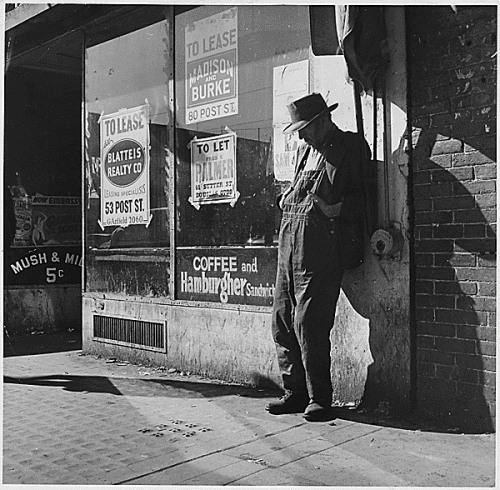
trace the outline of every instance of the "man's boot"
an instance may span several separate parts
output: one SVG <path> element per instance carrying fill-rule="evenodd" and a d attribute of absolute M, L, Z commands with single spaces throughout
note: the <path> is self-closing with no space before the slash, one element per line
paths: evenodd
<path fill-rule="evenodd" d="M 307 393 L 297 393 L 290 391 L 286 391 L 284 395 L 279 399 L 277 401 L 271 402 L 266 406 L 266 410 L 270 413 L 275 415 L 282 414 L 299 413 L 303 412 L 309 403 L 309 397 Z"/>

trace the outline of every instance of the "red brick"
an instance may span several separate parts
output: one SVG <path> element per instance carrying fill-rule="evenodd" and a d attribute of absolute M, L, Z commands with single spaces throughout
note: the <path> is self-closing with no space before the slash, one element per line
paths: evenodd
<path fill-rule="evenodd" d="M 454 154 L 452 157 L 452 163 L 454 167 L 463 166 L 483 164 L 488 164 L 495 163 L 488 156 L 478 151 L 473 151 L 473 152 L 458 154 Z"/>
<path fill-rule="evenodd" d="M 481 385 L 470 383 L 461 383 L 457 385 L 458 395 L 465 401 L 469 402 L 469 405 L 472 409 L 478 403 L 484 403 L 486 396 L 487 391 Z"/>
<path fill-rule="evenodd" d="M 456 331 L 455 325 L 451 324 L 445 324 L 426 322 L 417 322 L 417 335 L 431 335 L 437 337 L 455 337 Z"/>
<path fill-rule="evenodd" d="M 495 327 L 496 329 L 496 313 L 494 312 L 489 312 L 488 315 L 488 320 L 487 325 L 491 327 Z"/>
<path fill-rule="evenodd" d="M 474 169 L 476 179 L 481 180 L 496 179 L 497 170 L 495 164 L 486 164 L 479 166 L 475 166 Z"/>
<path fill-rule="evenodd" d="M 435 127 L 446 126 L 450 126 L 453 121 L 454 123 L 454 118 L 452 114 L 448 113 L 444 113 L 440 114 L 434 115 L 431 118 L 431 126 Z M 434 87 L 431 93 L 432 93 L 433 97 L 437 92 L 442 91 L 448 94 L 450 89 L 449 85 L 445 85 L 447 86 Z"/>
<path fill-rule="evenodd" d="M 475 121 L 470 123 L 458 124 L 452 125 L 451 130 L 452 135 L 456 138 L 465 139 L 471 136 L 487 134 L 491 130 L 491 126 L 489 123 L 482 121 Z"/>
<path fill-rule="evenodd" d="M 455 304 L 455 300 L 454 296 L 444 295 L 426 295 L 418 294 L 416 298 L 416 305 L 419 307 L 434 307 L 449 308 L 453 308 Z"/>
<path fill-rule="evenodd" d="M 475 310 L 474 305 L 475 307 L 475 301 L 472 297 L 464 295 L 465 296 L 461 296 L 457 297 L 456 304 L 456 309 L 459 310 Z"/>
<path fill-rule="evenodd" d="M 435 405 L 445 402 L 447 404 L 457 396 L 456 382 L 452 381 L 447 381 L 436 378 L 434 379 L 426 378 L 424 383 L 417 383 L 417 395 L 419 402 L 419 408 L 427 401 L 428 401 L 433 410 L 440 409 Z"/>
<path fill-rule="evenodd" d="M 496 283 L 491 283 L 482 282 L 478 283 L 478 291 L 479 295 L 484 296 L 486 296 L 495 297 L 496 293 Z"/>
<path fill-rule="evenodd" d="M 433 155 L 447 154 L 460 152 L 463 151 L 463 141 L 456 139 L 451 140 L 436 142 L 434 145 L 432 152 Z"/>
<path fill-rule="evenodd" d="M 472 114 L 473 119 L 476 120 L 490 120 L 492 119 L 492 115 L 495 114 L 495 107 L 490 105 L 488 106 L 479 108 L 475 108 Z"/>
<path fill-rule="evenodd" d="M 471 108 L 484 106 L 491 105 L 495 104 L 495 96 L 491 94 L 479 93 L 481 94 L 469 94 L 464 96 L 456 97 L 451 97 L 451 110 L 453 111 L 471 107 Z"/>
<path fill-rule="evenodd" d="M 489 254 L 485 255 L 479 255 L 478 258 L 478 267 L 485 268 L 495 268 L 496 266 L 496 254 Z M 493 282 L 489 279 L 485 279 L 485 281 L 489 282 Z"/>
<path fill-rule="evenodd" d="M 449 224 L 451 225 L 443 224 L 436 224 L 433 228 L 433 238 L 461 238 L 464 234 L 463 229 L 463 225 L 459 224 Z"/>
<path fill-rule="evenodd" d="M 487 208 L 496 208 L 497 200 L 496 195 L 492 193 L 488 194 L 478 195 L 475 197 L 476 205 L 480 208 L 482 209 Z"/>
<path fill-rule="evenodd" d="M 450 103 L 449 99 L 437 100 L 431 102 L 428 96 L 422 102 L 424 103 L 416 104 L 412 107 L 412 111 L 414 116 L 422 116 L 448 112 L 450 109 Z M 426 92 L 431 96 L 430 95 L 429 91 Z M 418 100 L 416 97 L 414 100 Z"/>
<path fill-rule="evenodd" d="M 451 211 L 434 211 L 432 212 L 421 212 L 415 213 L 415 220 L 416 224 L 425 224 L 448 223 L 453 223 L 453 213 L 459 213 L 460 211 L 453 212 Z M 457 220 L 456 222 L 463 223 L 464 221 Z"/>
<path fill-rule="evenodd" d="M 459 353 L 474 354 L 476 351 L 476 345 L 475 341 L 471 340 L 450 338 L 441 338 L 437 337 L 436 340 L 436 347 L 440 352 Z"/>
<path fill-rule="evenodd" d="M 456 373 L 457 369 L 456 366 L 444 365 L 436 365 L 436 377 L 445 380 L 455 380 L 456 378 Z"/>
<path fill-rule="evenodd" d="M 473 110 L 469 108 L 468 109 L 458 110 L 460 111 L 455 111 L 453 115 L 455 124 L 456 123 L 463 123 L 472 121 L 473 117 Z"/>
<path fill-rule="evenodd" d="M 453 309 L 435 309 L 435 321 L 439 323 L 443 323 L 460 324 L 464 322 L 464 312 Z"/>
<path fill-rule="evenodd" d="M 434 281 L 434 289 L 437 294 L 464 294 L 473 295 L 477 293 L 477 284 L 472 282 L 462 282 L 460 283 L 456 281 Z"/>
<path fill-rule="evenodd" d="M 416 320 L 419 322 L 423 322 L 427 321 L 430 322 L 434 321 L 434 311 L 433 309 L 421 308 L 416 308 Z"/>
<path fill-rule="evenodd" d="M 425 281 L 419 280 L 421 281 L 416 281 L 415 290 L 416 288 L 417 295 L 420 294 L 433 294 L 434 292 L 434 282 L 432 281 Z"/>
<path fill-rule="evenodd" d="M 486 224 L 471 224 L 469 225 L 464 225 L 464 237 L 472 237 L 470 238 L 477 237 L 485 237 L 486 235 Z"/>
<path fill-rule="evenodd" d="M 426 279 L 437 280 L 450 281 L 455 278 L 455 273 L 452 268 L 442 267 L 433 267 L 431 268 L 419 268 L 416 273 L 418 279 Z"/>
<path fill-rule="evenodd" d="M 415 146 L 418 140 L 418 138 L 421 132 L 421 129 L 428 128 L 430 124 L 430 117 L 428 116 L 423 116 L 419 117 L 414 117 L 412 121 L 412 142 L 413 146 Z M 413 139 L 414 136 L 417 139 Z"/>
<path fill-rule="evenodd" d="M 458 223 L 487 223 L 488 221 L 486 218 L 484 213 L 479 209 L 471 209 L 467 210 L 458 210 L 454 211 L 453 222 Z"/>
<path fill-rule="evenodd" d="M 491 223 L 487 225 L 486 232 L 486 236 L 494 238 L 496 238 L 496 230 L 497 226 L 496 223 Z"/>
<path fill-rule="evenodd" d="M 453 183 L 453 195 L 466 194 L 470 194 L 475 195 L 492 193 L 496 192 L 496 183 L 493 179 L 492 181 L 475 181 L 457 182 Z"/>
<path fill-rule="evenodd" d="M 465 323 L 470 325 L 481 326 L 488 326 L 488 318 L 489 312 L 484 311 L 480 311 L 475 310 L 475 311 L 466 311 Z"/>
<path fill-rule="evenodd" d="M 418 349 L 417 354 L 417 360 L 424 362 L 432 363 L 436 363 L 450 365 L 455 365 L 455 354 L 451 353 L 444 352 L 440 352 L 436 350 L 424 349 Z"/>
<path fill-rule="evenodd" d="M 451 168 L 452 166 L 452 154 L 441 154 L 437 155 L 432 155 L 428 161 L 429 167 L 430 168 L 435 170 L 441 168 Z"/>
<path fill-rule="evenodd" d="M 491 342 L 496 342 L 496 329 L 491 327 L 482 327 L 466 325 L 456 325 L 457 338 L 468 339 L 472 339 L 483 340 Z"/>
<path fill-rule="evenodd" d="M 415 235 L 414 237 L 416 241 L 417 240 L 424 239 L 428 239 L 432 238 L 432 227 L 431 225 L 427 225 L 423 226 L 419 225 L 414 227 Z M 425 254 L 428 255 L 430 254 Z"/>
<path fill-rule="evenodd" d="M 454 251 L 459 252 L 465 251 L 471 253 L 481 253 L 496 252 L 496 240 L 492 238 L 475 239 L 471 238 L 460 238 L 455 241 Z"/>
<path fill-rule="evenodd" d="M 493 312 L 496 311 L 496 299 L 493 297 L 488 297 L 476 296 L 475 298 L 474 296 L 475 304 L 475 309 L 478 311 L 489 311 Z"/>
<path fill-rule="evenodd" d="M 476 264 L 476 258 L 475 254 L 465 253 L 454 253 L 450 258 L 448 262 L 450 266 L 455 267 L 474 267 Z M 435 264 L 437 265 L 436 259 Z"/>
<path fill-rule="evenodd" d="M 436 373 L 436 365 L 431 363 L 422 362 L 418 362 L 417 365 L 417 371 L 419 375 L 420 376 L 432 378 L 435 377 Z"/>
<path fill-rule="evenodd" d="M 462 209 L 469 209 L 474 208 L 475 201 L 474 196 L 468 195 L 440 198 L 437 197 L 433 199 L 434 210 L 444 210 L 451 209 L 449 210 Z"/>
<path fill-rule="evenodd" d="M 496 372 L 496 357 L 488 356 L 483 356 L 482 359 L 483 369 L 488 371 L 491 372 Z"/>
<path fill-rule="evenodd" d="M 417 348 L 422 349 L 435 349 L 435 338 L 430 336 L 420 336 L 418 337 L 417 338 Z"/>
<path fill-rule="evenodd" d="M 424 171 L 415 171 L 413 174 L 413 181 L 414 185 L 429 183 L 431 182 L 431 173 L 428 169 Z"/>
<path fill-rule="evenodd" d="M 479 384 L 480 380 L 480 371 L 475 369 L 471 369 L 465 368 L 460 366 L 456 368 L 454 375 L 456 381 L 469 383 L 475 384 Z"/>
<path fill-rule="evenodd" d="M 480 374 L 481 380 L 483 385 L 488 386 L 495 387 L 496 385 L 496 374 L 491 372 L 483 371 Z"/>
<path fill-rule="evenodd" d="M 456 167 L 448 170 L 437 170 L 432 173 L 432 178 L 433 182 L 438 183 L 449 181 L 453 181 L 457 180 L 461 181 L 474 180 L 474 174 L 473 170 L 477 167 Z"/>
<path fill-rule="evenodd" d="M 414 198 L 427 198 L 447 196 L 452 196 L 454 195 L 452 182 L 444 182 L 439 184 L 434 183 L 428 184 L 420 184 L 415 186 L 414 191 Z"/>
<path fill-rule="evenodd" d="M 459 353 L 455 354 L 456 364 L 465 368 L 478 369 L 483 369 L 483 360 L 480 355 L 472 354 L 464 354 Z"/>
<path fill-rule="evenodd" d="M 432 211 L 432 199 L 426 198 L 424 199 L 415 199 L 413 202 L 414 208 L 415 206 L 415 211 Z"/>

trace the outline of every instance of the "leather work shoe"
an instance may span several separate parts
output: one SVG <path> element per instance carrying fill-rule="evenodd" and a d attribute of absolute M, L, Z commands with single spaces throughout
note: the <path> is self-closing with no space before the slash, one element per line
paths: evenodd
<path fill-rule="evenodd" d="M 275 415 L 284 414 L 298 413 L 303 412 L 309 403 L 309 395 L 302 393 L 295 393 L 288 390 L 281 398 L 276 401 L 271 402 L 266 406 L 266 410 L 270 413 Z"/>
<path fill-rule="evenodd" d="M 333 410 L 331 406 L 324 406 L 319 403 L 311 401 L 306 408 L 302 416 L 308 421 L 322 421 L 333 420 L 334 416 Z"/>

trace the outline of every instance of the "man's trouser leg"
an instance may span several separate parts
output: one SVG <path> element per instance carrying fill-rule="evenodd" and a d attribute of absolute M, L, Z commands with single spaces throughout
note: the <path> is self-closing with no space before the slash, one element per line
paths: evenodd
<path fill-rule="evenodd" d="M 293 243 L 293 227 L 291 222 L 282 223 L 280 246 L 278 252 L 278 264 L 273 307 L 272 330 L 273 339 L 276 347 L 278 364 L 282 377 L 284 389 L 291 392 L 307 394 L 307 388 L 300 346 L 296 337 L 293 323 L 295 300 L 293 293 L 293 274 L 292 265 Z"/>
<path fill-rule="evenodd" d="M 311 399 L 323 404 L 331 402 L 332 391 L 330 369 L 330 332 L 333 324 L 343 271 L 340 269 L 336 241 L 336 224 L 325 222 L 318 218 L 303 217 L 283 224 L 278 257 L 278 269 L 273 316 L 273 335 L 276 345 L 280 369 L 285 389 L 296 392 L 307 390 Z"/>
<path fill-rule="evenodd" d="M 307 388 L 312 401 L 329 406 L 332 398 L 330 340 L 330 333 L 333 326 L 337 301 L 339 296 L 343 271 L 340 265 L 338 250 L 338 222 L 328 221 L 315 215 L 311 215 L 300 224 L 304 227 L 296 235 L 293 264 L 295 296 L 296 302 L 294 324 L 295 334 L 301 348 L 303 365 L 305 370 Z"/>

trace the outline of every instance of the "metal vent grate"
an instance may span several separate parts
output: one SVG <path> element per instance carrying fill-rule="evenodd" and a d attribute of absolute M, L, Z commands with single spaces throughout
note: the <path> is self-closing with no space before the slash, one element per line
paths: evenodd
<path fill-rule="evenodd" d="M 150 350 L 166 352 L 166 323 L 161 323 L 149 322 L 131 319 L 93 315 L 93 340 Z"/>

